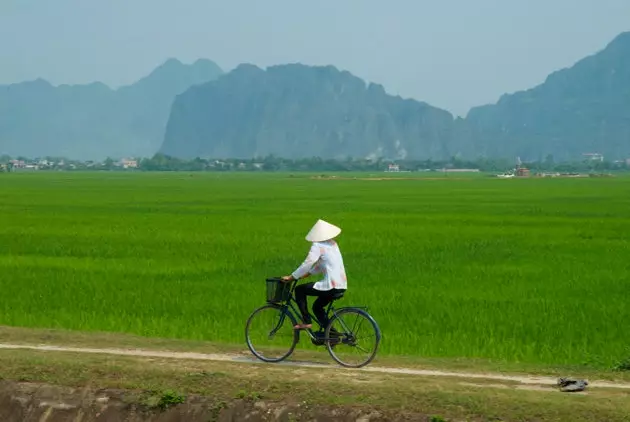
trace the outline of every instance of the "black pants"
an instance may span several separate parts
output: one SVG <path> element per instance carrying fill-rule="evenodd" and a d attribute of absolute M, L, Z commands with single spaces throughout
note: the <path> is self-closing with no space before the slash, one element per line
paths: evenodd
<path fill-rule="evenodd" d="M 307 307 L 307 296 L 315 296 L 317 297 L 312 306 L 313 312 L 323 330 L 328 325 L 329 321 L 324 308 L 333 300 L 332 296 L 336 293 L 345 291 L 342 289 L 333 289 L 326 291 L 317 290 L 313 288 L 315 282 L 298 285 L 295 289 L 295 298 L 303 318 L 304 324 L 311 324 L 311 319 Z"/>

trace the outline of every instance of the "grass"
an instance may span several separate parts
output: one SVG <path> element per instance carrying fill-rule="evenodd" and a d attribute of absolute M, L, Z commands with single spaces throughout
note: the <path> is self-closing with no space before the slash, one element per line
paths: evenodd
<path fill-rule="evenodd" d="M 0 350 L 0 378 L 5 382 L 43 383 L 76 388 L 78 392 L 89 387 L 105 393 L 104 389 L 125 390 L 126 400 L 157 408 L 168 408 L 201 395 L 212 399 L 218 411 L 236 400 L 265 403 L 282 407 L 295 404 L 320 410 L 327 408 L 357 409 L 367 413 L 378 411 L 385 420 L 407 420 L 405 416 L 414 416 L 409 420 L 419 420 L 418 415 L 432 415 L 436 420 L 505 421 L 542 420 L 551 422 L 560 421 L 628 421 L 630 412 L 630 393 L 624 390 L 592 389 L 583 394 L 560 393 L 548 386 L 530 390 L 524 390 L 508 383 L 502 384 L 473 380 L 363 373 L 359 374 L 333 369 L 316 369 L 217 362 L 156 359 L 46 352 Z"/>
<path fill-rule="evenodd" d="M 612 368 L 628 358 L 628 274 L 630 186 L 626 178 L 595 179 L 497 180 L 478 176 L 445 180 L 317 180 L 280 174 L 192 174 L 49 173 L 1 175 L 0 184 L 0 325 L 134 333 L 139 335 L 242 344 L 244 322 L 251 311 L 264 302 L 264 278 L 288 273 L 301 263 L 309 247 L 303 237 L 318 217 L 342 226 L 339 242 L 346 262 L 350 290 L 340 304 L 366 304 L 384 332 L 380 356 L 408 355 L 429 358 L 469 358 L 527 365 L 574 365 L 589 368 Z"/>

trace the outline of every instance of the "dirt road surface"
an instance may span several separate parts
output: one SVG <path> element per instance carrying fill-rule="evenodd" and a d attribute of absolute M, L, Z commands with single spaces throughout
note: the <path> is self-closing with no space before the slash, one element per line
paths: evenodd
<path fill-rule="evenodd" d="M 156 358 L 162 358 L 186 360 L 202 360 L 269 365 L 282 365 L 319 368 L 338 368 L 339 370 L 354 371 L 377 372 L 389 374 L 397 374 L 422 376 L 449 377 L 464 379 L 474 379 L 495 380 L 501 382 L 516 382 L 526 385 L 553 385 L 557 384 L 557 379 L 549 377 L 504 375 L 496 373 L 479 373 L 457 372 L 390 367 L 369 366 L 356 369 L 345 368 L 335 364 L 328 364 L 293 360 L 272 364 L 267 364 L 250 355 L 224 354 L 212 354 L 160 351 L 136 349 L 71 347 L 48 345 L 31 345 L 0 343 L 0 349 L 24 349 L 48 352 L 64 352 L 94 354 L 102 354 Z M 588 388 L 605 388 L 630 389 L 630 383 L 625 383 L 601 381 L 589 381 Z"/>

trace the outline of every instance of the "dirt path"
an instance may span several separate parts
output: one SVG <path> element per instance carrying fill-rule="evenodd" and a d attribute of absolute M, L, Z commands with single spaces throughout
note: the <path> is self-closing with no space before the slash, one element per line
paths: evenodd
<path fill-rule="evenodd" d="M 104 354 L 128 356 L 180 359 L 219 361 L 238 363 L 265 364 L 250 355 L 224 354 L 210 354 L 183 352 L 174 352 L 134 349 L 69 347 L 49 345 L 29 345 L 0 343 L 0 349 L 24 349 L 41 351 Z M 476 379 L 493 380 L 507 382 L 515 382 L 527 385 L 555 385 L 558 379 L 550 377 L 526 376 L 512 376 L 493 373 L 477 373 L 455 372 L 388 367 L 369 366 L 357 369 L 348 369 L 335 364 L 330 364 L 291 360 L 272 365 L 281 365 L 320 368 L 336 368 L 340 370 L 374 372 L 420 376 L 451 377 L 462 379 Z M 589 381 L 589 388 L 607 388 L 630 389 L 630 383 L 625 383 L 601 381 Z"/>

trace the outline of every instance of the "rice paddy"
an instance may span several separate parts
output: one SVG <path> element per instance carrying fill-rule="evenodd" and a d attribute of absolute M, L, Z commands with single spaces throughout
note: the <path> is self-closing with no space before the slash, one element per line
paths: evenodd
<path fill-rule="evenodd" d="M 630 178 L 501 180 L 479 177 L 444 180 L 330 180 L 284 174 L 174 173 L 13 173 L 0 176 L 0 325 L 125 332 L 149 336 L 197 339 L 244 344 L 243 325 L 251 311 L 265 302 L 265 277 L 288 274 L 302 262 L 309 246 L 303 237 L 319 217 L 343 228 L 339 241 L 348 274 L 349 291 L 339 305 L 367 305 L 384 333 L 380 354 L 475 358 L 546 364 L 573 364 L 607 368 L 630 355 L 627 323 L 630 319 Z"/>

